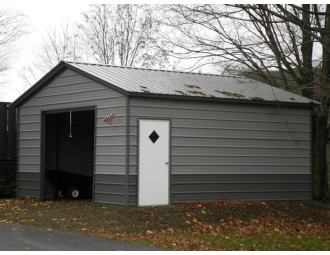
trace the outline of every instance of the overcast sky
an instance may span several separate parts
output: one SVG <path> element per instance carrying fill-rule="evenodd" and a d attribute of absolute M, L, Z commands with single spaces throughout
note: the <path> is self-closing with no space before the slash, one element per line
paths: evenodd
<path fill-rule="evenodd" d="M 59 26 L 69 20 L 73 22 L 78 20 L 80 17 L 80 13 L 88 8 L 88 3 L 85 1 L 74 2 L 74 1 L 15 1 L 1 1 L 0 8 L 7 7 L 11 9 L 23 12 L 28 17 L 27 22 L 31 33 L 26 36 L 19 42 L 17 51 L 15 56 L 10 59 L 10 69 L 4 73 L 2 79 L 6 82 L 4 85 L 0 85 L 0 101 L 8 101 L 10 102 L 14 100 L 27 89 L 26 84 L 24 87 L 24 83 L 18 76 L 18 71 L 24 66 L 29 65 L 34 53 L 36 53 L 40 47 L 49 27 L 54 26 Z"/>
<path fill-rule="evenodd" d="M 1 74 L 1 80 L 5 80 L 6 84 L 0 84 L 0 101 L 5 101 L 12 102 L 28 88 L 21 78 L 19 78 L 18 72 L 25 66 L 29 65 L 33 57 L 33 54 L 36 54 L 41 45 L 49 27 L 59 26 L 68 21 L 73 22 L 78 21 L 81 17 L 81 12 L 87 9 L 89 4 L 94 3 L 103 3 L 101 2 L 83 0 L 77 1 L 60 0 L 54 1 L 35 1 L 31 0 L 27 1 L 19 0 L 1 0 L 0 4 L 0 8 L 8 7 L 14 10 L 20 11 L 27 16 L 30 33 L 21 40 L 18 45 L 19 46 L 15 56 L 10 59 L 10 69 L 4 73 Z M 160 0 L 135 1 L 130 1 L 121 2 L 119 1 L 108 1 L 112 4 L 119 3 L 142 3 L 151 4 L 160 3 Z M 199 3 L 193 0 L 181 0 L 180 3 Z M 222 1 L 216 1 L 212 0 L 207 3 L 219 3 Z M 175 3 L 179 1 L 167 1 L 167 3 Z M 251 1 L 247 1 L 246 3 L 251 3 Z"/>
<path fill-rule="evenodd" d="M 73 1 L 65 0 L 49 1 L 31 0 L 27 1 L 21 0 L 1 0 L 0 4 L 0 8 L 8 7 L 13 10 L 19 11 L 23 13 L 28 17 L 27 22 L 31 33 L 20 40 L 18 49 L 15 56 L 10 59 L 10 68 L 7 72 L 1 73 L 0 81 L 5 81 L 5 84 L 0 84 L 0 101 L 12 102 L 28 88 L 18 74 L 23 66 L 28 66 L 34 56 L 32 55 L 37 53 L 50 27 L 59 26 L 64 23 L 65 24 L 68 20 L 73 23 L 81 18 L 81 12 L 86 10 L 90 4 L 96 3 L 94 4 L 108 3 L 104 1 L 95 1 L 87 0 Z M 134 1 L 119 1 L 113 0 L 108 2 L 109 4 L 128 3 L 138 3 L 153 4 L 160 3 L 160 0 Z"/>

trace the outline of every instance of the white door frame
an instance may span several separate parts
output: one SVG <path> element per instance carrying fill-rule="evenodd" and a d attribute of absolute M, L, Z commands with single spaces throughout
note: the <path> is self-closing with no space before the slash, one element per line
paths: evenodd
<path fill-rule="evenodd" d="M 171 176 L 170 177 L 171 170 L 170 163 L 171 129 L 171 121 L 168 119 L 152 118 L 154 119 L 138 119 L 138 189 L 137 200 L 139 206 L 166 205 L 170 203 L 170 182 Z M 158 195 L 160 199 L 160 202 L 150 196 L 146 195 L 148 188 L 152 191 L 149 193 L 157 196 L 157 189 L 150 187 L 152 184 L 144 189 L 147 180 L 143 175 L 141 171 L 141 164 L 146 164 L 141 157 L 145 157 L 148 152 L 143 150 L 142 146 L 148 146 L 144 149 L 149 150 L 153 148 L 153 144 L 149 138 L 142 140 L 141 133 L 145 137 L 155 129 L 155 125 L 164 134 L 160 134 L 160 138 L 165 135 L 166 140 L 162 140 L 163 144 L 161 145 L 163 149 L 159 148 L 164 152 L 165 150 L 164 156 L 160 159 L 159 163 L 151 162 L 151 165 L 157 166 L 152 169 L 161 169 L 158 171 L 164 171 L 164 175 L 162 172 L 155 173 L 151 168 L 146 169 L 144 173 L 152 176 L 153 180 L 158 181 L 152 174 L 154 173 L 158 176 L 162 176 L 158 179 L 159 183 L 158 184 L 163 188 Z M 144 125 L 145 131 L 141 131 L 141 125 Z M 146 126 L 149 121 L 150 127 Z M 166 181 L 162 184 L 161 180 Z M 159 154 L 157 154 L 158 156 L 154 158 L 159 158 Z M 152 152 L 151 155 L 152 158 Z"/>

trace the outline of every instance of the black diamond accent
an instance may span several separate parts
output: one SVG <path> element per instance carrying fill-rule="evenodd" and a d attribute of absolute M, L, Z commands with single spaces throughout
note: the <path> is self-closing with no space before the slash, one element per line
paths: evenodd
<path fill-rule="evenodd" d="M 155 132 L 157 131 L 153 131 L 149 136 L 150 140 L 154 143 L 159 139 L 159 135 Z"/>

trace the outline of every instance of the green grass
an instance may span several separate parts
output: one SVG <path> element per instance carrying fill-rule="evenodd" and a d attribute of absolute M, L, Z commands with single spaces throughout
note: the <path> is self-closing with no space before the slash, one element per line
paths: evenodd
<path fill-rule="evenodd" d="M 328 250 L 330 246 L 330 240 L 323 240 L 319 238 L 306 238 L 288 237 L 284 238 L 281 236 L 261 236 L 255 235 L 253 236 L 228 236 L 229 240 L 221 236 L 206 236 L 203 238 L 209 239 L 213 247 L 217 249 L 230 250 L 262 250 L 266 251 L 271 250 Z"/>

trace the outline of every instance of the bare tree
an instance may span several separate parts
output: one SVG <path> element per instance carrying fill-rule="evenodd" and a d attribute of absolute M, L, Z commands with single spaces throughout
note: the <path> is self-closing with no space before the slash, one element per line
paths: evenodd
<path fill-rule="evenodd" d="M 115 36 L 112 29 L 112 22 L 111 18 L 113 14 L 113 10 L 107 5 L 93 5 L 89 11 L 82 14 L 84 18 L 84 23 L 79 25 L 78 26 L 80 30 L 81 36 L 83 40 L 87 47 L 87 54 L 95 57 L 96 61 L 108 64 L 114 62 L 114 56 Z"/>
<path fill-rule="evenodd" d="M 61 60 L 78 61 L 83 61 L 87 62 L 94 61 L 98 63 L 142 67 L 152 67 L 157 68 L 164 67 L 168 62 L 165 52 L 159 48 L 155 47 L 155 41 L 157 41 L 158 29 L 159 26 L 157 21 L 154 17 L 154 8 L 144 5 L 91 5 L 87 12 L 82 13 L 83 18 L 83 22 L 79 24 L 71 24 L 68 22 L 59 28 L 54 27 L 49 29 L 49 32 L 44 40 L 40 50 L 35 55 L 31 65 L 21 68 L 19 74 L 23 81 L 30 86 L 53 67 Z"/>
<path fill-rule="evenodd" d="M 41 71 L 49 71 L 53 67 L 60 61 L 63 60 L 78 61 L 83 58 L 77 32 L 72 25 L 68 22 L 64 24 L 59 28 L 54 27 L 50 29 L 47 35 L 46 39 L 44 39 L 43 44 L 41 50 L 37 55 L 37 59 L 40 60 L 35 64 L 38 64 Z"/>
<path fill-rule="evenodd" d="M 83 14 L 84 22 L 79 25 L 80 32 L 87 49 L 87 55 L 94 57 L 96 61 L 106 64 L 114 64 L 127 66 L 150 67 L 160 67 L 164 65 L 167 60 L 165 52 L 154 46 L 159 25 L 154 16 L 152 7 L 145 5 L 106 5 L 92 5 L 90 9 Z"/>
<path fill-rule="evenodd" d="M 75 27 L 68 22 L 67 22 L 58 27 L 51 27 L 45 38 L 43 40 L 41 47 L 38 52 L 34 56 L 31 65 L 22 67 L 19 74 L 23 81 L 30 86 L 38 80 L 42 76 L 62 60 L 75 61 L 80 61 L 85 59 L 80 41 Z"/>
<path fill-rule="evenodd" d="M 303 95 L 321 102 L 321 107 L 319 107 L 313 119 L 313 198 L 323 198 L 327 189 L 327 178 L 326 149 L 328 136 L 327 121 L 330 92 L 329 80 L 330 76 L 330 5 L 261 5 L 240 5 L 168 5 L 169 15 L 163 23 L 177 32 L 163 34 L 163 40 L 171 47 L 169 53 L 179 58 L 195 60 L 193 67 L 200 68 L 206 65 L 213 65 L 223 71 L 244 71 L 248 74 L 256 76 L 261 80 L 273 85 L 297 92 Z"/>
<path fill-rule="evenodd" d="M 19 12 L 8 9 L 0 9 L 0 71 L 7 69 L 8 60 L 12 55 L 15 51 L 15 44 L 23 35 L 27 33 L 26 27 L 26 19 L 25 15 Z"/>

